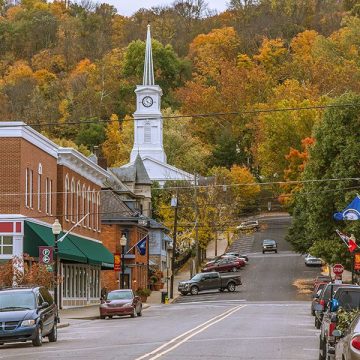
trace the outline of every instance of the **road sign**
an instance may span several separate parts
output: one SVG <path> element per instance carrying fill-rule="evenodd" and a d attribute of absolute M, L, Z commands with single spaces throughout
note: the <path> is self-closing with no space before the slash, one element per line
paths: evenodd
<path fill-rule="evenodd" d="M 333 267 L 333 271 L 335 275 L 339 275 L 343 273 L 344 269 L 343 265 L 339 264 L 335 264 Z"/>
<path fill-rule="evenodd" d="M 50 265 L 53 261 L 53 247 L 45 246 L 39 246 L 39 262 L 45 265 Z"/>

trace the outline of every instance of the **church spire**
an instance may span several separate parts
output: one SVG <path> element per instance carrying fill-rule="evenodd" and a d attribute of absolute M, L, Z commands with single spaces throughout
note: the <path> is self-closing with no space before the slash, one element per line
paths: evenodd
<path fill-rule="evenodd" d="M 148 25 L 147 28 L 147 37 L 146 42 L 145 59 L 144 68 L 143 81 L 143 85 L 147 86 L 151 86 L 155 85 L 154 76 L 153 62 L 152 53 L 152 47 L 151 40 L 150 25 Z"/>

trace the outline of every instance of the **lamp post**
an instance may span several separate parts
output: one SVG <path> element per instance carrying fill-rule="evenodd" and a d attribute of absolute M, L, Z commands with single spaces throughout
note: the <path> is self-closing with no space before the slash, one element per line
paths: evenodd
<path fill-rule="evenodd" d="M 173 296 L 174 281 L 175 261 L 176 248 L 177 232 L 177 223 L 178 203 L 178 189 L 175 196 L 174 194 L 171 200 L 171 207 L 174 207 L 174 224 L 173 245 L 172 252 L 171 265 L 171 269 L 170 288 L 170 296 L 169 296 L 172 300 Z"/>
<path fill-rule="evenodd" d="M 120 244 L 122 248 L 122 255 L 121 264 L 122 268 L 121 275 L 121 289 L 124 289 L 125 287 L 125 251 L 125 247 L 127 243 L 127 239 L 124 233 L 120 239 Z"/>
<path fill-rule="evenodd" d="M 55 219 L 55 220 L 52 226 L 52 232 L 54 236 L 54 276 L 55 280 L 54 291 L 54 300 L 56 305 L 58 305 L 58 236 L 62 230 L 61 224 L 60 223 L 58 219 Z"/>

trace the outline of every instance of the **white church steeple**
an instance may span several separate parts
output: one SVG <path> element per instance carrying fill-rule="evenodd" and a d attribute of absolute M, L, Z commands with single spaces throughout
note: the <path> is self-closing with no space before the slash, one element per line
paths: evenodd
<path fill-rule="evenodd" d="M 162 89 L 157 85 L 155 85 L 151 38 L 150 25 L 147 26 L 147 34 L 144 66 L 143 85 L 138 85 L 135 91 L 137 100 L 136 105 L 136 110 L 134 114 L 134 145 L 130 157 L 131 162 L 135 161 L 138 154 L 143 158 L 148 157 L 166 164 L 166 155 L 163 146 L 163 121 L 161 111 L 161 103 Z"/>

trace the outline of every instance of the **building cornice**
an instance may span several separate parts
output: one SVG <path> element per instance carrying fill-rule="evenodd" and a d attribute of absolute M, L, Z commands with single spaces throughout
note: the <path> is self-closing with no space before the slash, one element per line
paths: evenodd
<path fill-rule="evenodd" d="M 1 122 L 0 127 L 0 138 L 22 138 L 26 140 L 32 144 L 57 159 L 57 153 L 59 146 L 40 133 L 33 129 L 24 122 Z"/>
<path fill-rule="evenodd" d="M 109 173 L 98 165 L 93 162 L 82 154 L 76 150 L 71 148 L 64 148 L 60 147 L 58 150 L 58 164 L 67 167 L 85 178 L 98 185 L 98 186 L 102 186 L 106 179 L 110 177 Z"/>

